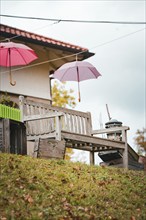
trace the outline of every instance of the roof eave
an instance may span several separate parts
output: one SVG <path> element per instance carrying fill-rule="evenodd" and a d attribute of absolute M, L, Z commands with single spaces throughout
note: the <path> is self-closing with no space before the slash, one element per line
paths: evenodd
<path fill-rule="evenodd" d="M 27 43 L 32 43 L 38 45 L 47 47 L 55 49 L 57 49 L 72 53 L 82 53 L 82 57 L 81 60 L 83 60 L 91 57 L 95 55 L 95 53 L 90 52 L 87 50 L 79 50 L 81 49 L 72 48 L 60 45 L 50 43 L 46 42 L 42 42 L 41 40 L 41 42 L 35 39 L 29 38 L 23 36 L 19 36 L 19 40 L 22 41 L 29 42 Z M 0 36 L 3 37 L 8 38 L 12 38 L 16 36 L 15 33 L 13 36 L 13 34 L 1 31 L 1 32 Z"/>

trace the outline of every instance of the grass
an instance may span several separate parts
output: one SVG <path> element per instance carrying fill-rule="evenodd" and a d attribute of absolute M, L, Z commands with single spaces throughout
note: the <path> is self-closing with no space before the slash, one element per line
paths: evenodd
<path fill-rule="evenodd" d="M 36 220 L 82 220 L 86 219 L 109 220 L 146 220 L 146 177 L 142 171 L 127 171 L 123 169 L 109 168 L 102 167 L 70 162 L 61 160 L 50 160 L 36 159 L 25 156 L 6 154 L 0 154 L 0 220 L 11 220 L 20 219 L 25 220 L 29 219 Z"/>

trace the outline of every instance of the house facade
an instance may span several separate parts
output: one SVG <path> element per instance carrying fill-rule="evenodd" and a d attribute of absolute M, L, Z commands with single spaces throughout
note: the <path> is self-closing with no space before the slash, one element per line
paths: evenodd
<path fill-rule="evenodd" d="M 65 63 L 76 60 L 76 54 L 78 54 L 78 60 L 83 60 L 95 55 L 86 48 L 65 42 L 57 40 L 47 37 L 43 36 L 13 27 L 1 24 L 0 25 L 0 42 L 6 42 L 10 41 L 23 44 L 33 49 L 38 57 L 39 58 L 28 65 L 24 66 L 19 66 L 11 67 L 11 70 L 13 82 L 16 81 L 16 85 L 12 86 L 9 82 L 9 73 L 10 69 L 5 67 L 0 66 L 0 98 L 6 94 L 10 97 L 11 101 L 16 103 L 19 107 L 19 96 L 23 96 L 26 101 L 35 102 L 43 104 L 51 105 L 51 82 L 50 75 L 58 68 Z M 10 149 L 6 152 L 14 152 L 15 148 L 17 153 L 19 147 L 25 145 L 25 140 L 23 140 L 24 135 L 23 122 L 21 126 L 20 123 L 15 123 L 17 126 L 13 125 L 14 120 L 2 119 L 0 117 L 0 140 L 1 142 L 0 147 L 6 146 Z M 32 155 L 34 151 L 35 142 L 27 140 L 27 154 Z M 22 138 L 18 133 L 18 129 L 20 132 L 20 126 L 22 131 Z M 9 130 L 9 133 L 5 132 Z M 14 135 L 14 130 L 15 132 L 16 135 Z M 33 110 L 31 109 L 29 113 Z M 44 129 L 46 127 L 43 125 Z M 16 144 L 19 143 L 19 146 Z M 27 131 L 28 134 L 28 128 Z"/>
<path fill-rule="evenodd" d="M 88 49 L 79 46 L 64 42 L 40 35 L 16 28 L 1 24 L 0 25 L 0 42 L 7 42 L 7 40 L 17 43 L 21 43 L 26 45 L 34 50 L 38 57 L 35 61 L 30 64 L 26 66 L 18 66 L 12 67 L 12 73 L 13 81 L 17 81 L 15 86 L 10 85 L 9 80 L 9 68 L 4 67 L 0 67 L 0 90 L 1 94 L 6 92 L 11 95 L 15 99 L 18 95 L 22 95 L 29 99 L 35 99 L 43 101 L 48 103 L 51 99 L 51 86 L 50 79 L 49 75 L 66 62 L 73 61 L 76 59 L 76 54 L 78 54 L 78 60 L 83 60 L 90 57 L 94 55 Z"/>

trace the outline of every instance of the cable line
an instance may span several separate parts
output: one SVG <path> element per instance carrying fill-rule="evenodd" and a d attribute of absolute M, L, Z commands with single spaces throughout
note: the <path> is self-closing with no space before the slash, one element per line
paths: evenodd
<path fill-rule="evenodd" d="M 127 37 L 136 33 L 140 32 L 144 30 L 146 30 L 146 28 L 142 28 L 144 29 L 140 29 L 136 31 L 132 32 L 128 34 L 126 34 L 112 40 L 110 40 L 106 42 L 100 44 L 94 47 L 90 48 L 91 51 L 91 49 L 95 49 L 95 48 L 103 46 L 111 43 L 119 40 Z"/>
<path fill-rule="evenodd" d="M 51 60 L 47 60 L 39 63 L 31 64 L 26 66 L 20 67 L 13 69 L 12 68 L 12 72 L 17 71 L 24 69 L 30 68 L 31 67 L 38 66 L 43 64 L 52 62 L 60 60 L 64 58 L 66 58 L 76 56 L 80 54 L 82 54 L 88 51 L 88 50 L 84 50 L 86 51 L 82 51 L 74 54 L 64 56 L 59 58 L 55 58 Z M 109 41 L 93 47 L 94 48 L 90 48 L 89 50 L 92 49 L 94 49 L 105 45 L 110 43 L 114 43 L 113 42 L 129 36 L 136 33 L 144 30 L 146 28 L 138 30 L 134 32 L 132 32 L 130 33 L 114 39 Z M 9 72 L 7 69 L 6 71 L 2 71 L 1 73 L 5 73 Z"/>
<path fill-rule="evenodd" d="M 7 17 L 21 19 L 26 19 L 41 20 L 52 21 L 56 21 L 57 23 L 62 22 L 67 22 L 82 23 L 94 23 L 99 24 L 97 23 L 102 24 L 137 24 L 135 25 L 142 24 L 146 24 L 146 22 L 136 21 L 106 21 L 100 20 L 102 21 L 90 20 L 81 20 L 65 19 L 59 19 L 49 18 L 31 17 L 21 16 L 7 15 L 1 14 L 0 16 L 3 17 Z"/>

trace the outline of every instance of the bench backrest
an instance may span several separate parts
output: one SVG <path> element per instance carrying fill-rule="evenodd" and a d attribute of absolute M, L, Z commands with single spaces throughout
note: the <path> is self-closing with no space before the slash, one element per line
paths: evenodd
<path fill-rule="evenodd" d="M 42 115 L 50 113 L 63 113 L 63 117 L 61 119 L 61 129 L 72 133 L 76 133 L 80 134 L 91 135 L 92 130 L 91 119 L 91 115 L 88 111 L 87 113 L 69 109 L 60 107 L 56 107 L 51 105 L 33 102 L 34 101 L 28 101 L 24 100 L 23 103 L 23 116 L 38 115 Z M 56 126 L 55 118 L 49 118 L 45 119 L 42 119 L 34 121 L 30 121 L 26 122 L 27 131 L 27 135 L 34 135 L 45 134 L 54 131 Z"/>

